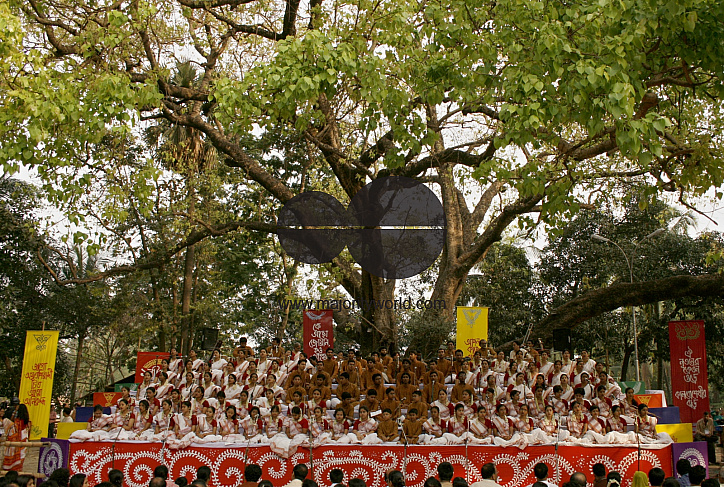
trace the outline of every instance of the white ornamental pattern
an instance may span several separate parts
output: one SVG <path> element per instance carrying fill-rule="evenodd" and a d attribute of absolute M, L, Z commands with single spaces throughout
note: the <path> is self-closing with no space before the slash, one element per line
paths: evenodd
<path fill-rule="evenodd" d="M 64 466 L 67 460 L 63 458 L 63 451 L 59 444 L 51 441 L 50 445 L 42 450 L 42 453 L 39 460 L 40 471 L 48 475 L 56 469 Z"/>
<path fill-rule="evenodd" d="M 557 455 L 553 446 L 535 446 L 523 450 L 490 446 L 476 447 L 443 446 L 439 447 L 421 446 L 408 447 L 406 456 L 402 446 L 323 446 L 315 449 L 311 466 L 308 449 L 301 448 L 289 459 L 282 459 L 265 446 L 248 448 L 238 447 L 191 447 L 180 450 L 161 449 L 159 444 L 116 443 L 115 451 L 107 442 L 71 443 L 69 467 L 72 473 L 82 472 L 88 474 L 91 485 L 106 480 L 110 468 L 122 469 L 127 487 L 146 487 L 156 466 L 163 463 L 169 468 L 169 478 L 185 477 L 192 480 L 199 466 L 208 465 L 211 469 L 210 487 L 230 487 L 242 484 L 244 467 L 250 463 L 258 463 L 264 473 L 263 478 L 271 480 L 274 485 L 284 485 L 290 480 L 292 467 L 300 462 L 312 467 L 312 478 L 323 486 L 328 480 L 330 471 L 335 468 L 343 469 L 346 479 L 361 477 L 369 487 L 384 487 L 384 473 L 393 469 L 404 470 L 407 487 L 422 487 L 426 479 L 437 474 L 437 466 L 443 461 L 451 462 L 457 475 L 464 475 L 470 484 L 480 480 L 480 467 L 485 463 L 494 462 L 499 472 L 499 482 L 504 487 L 515 487 L 532 483 L 534 464 L 541 462 L 548 464 L 550 481 L 560 484 L 576 471 L 590 472 L 595 463 L 603 463 L 608 470 L 618 470 L 624 479 L 632 479 L 634 471 L 639 470 L 639 457 L 635 447 L 608 448 L 560 447 Z M 671 446 L 658 450 L 641 450 L 640 469 L 646 471 L 654 467 L 671 468 Z M 630 486 L 630 480 L 624 480 L 624 487 Z"/>

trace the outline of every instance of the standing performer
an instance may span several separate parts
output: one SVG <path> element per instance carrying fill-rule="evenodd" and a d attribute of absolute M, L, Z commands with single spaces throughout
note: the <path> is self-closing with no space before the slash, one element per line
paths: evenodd
<path fill-rule="evenodd" d="M 11 406 L 6 412 L 3 420 L 4 434 L 8 441 L 27 442 L 31 426 L 28 410 L 25 404 L 19 404 L 16 410 Z M 5 447 L 2 469 L 6 471 L 12 470 L 21 472 L 26 455 L 26 447 Z"/>

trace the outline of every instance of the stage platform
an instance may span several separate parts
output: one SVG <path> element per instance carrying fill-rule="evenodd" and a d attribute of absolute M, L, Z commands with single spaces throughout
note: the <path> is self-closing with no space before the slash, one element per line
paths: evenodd
<path fill-rule="evenodd" d="M 229 487 L 241 485 L 245 465 L 250 462 L 260 465 L 264 473 L 262 479 L 271 480 L 275 487 L 282 487 L 290 481 L 293 466 L 302 462 L 314 468 L 312 478 L 321 486 L 329 484 L 329 472 L 336 467 L 345 471 L 345 484 L 351 477 L 363 478 L 369 487 L 384 487 L 383 474 L 390 469 L 405 470 L 407 487 L 422 487 L 426 478 L 435 475 L 439 462 L 447 461 L 453 464 L 456 476 L 466 477 L 470 484 L 480 479 L 480 467 L 487 462 L 496 463 L 499 473 L 499 483 L 504 487 L 524 487 L 534 483 L 533 466 L 542 461 L 549 466 L 549 479 L 559 485 L 577 470 L 592 478 L 591 466 L 600 462 L 609 470 L 618 470 L 625 480 L 623 487 L 627 487 L 635 471 L 640 469 L 646 472 L 653 467 L 663 468 L 668 475 L 672 475 L 672 445 L 655 449 L 642 448 L 640 456 L 636 447 L 608 446 L 559 446 L 557 455 L 554 445 L 532 446 L 521 449 L 515 447 L 473 446 L 449 446 L 410 445 L 406 448 L 402 445 L 331 445 L 314 448 L 311 456 L 308 448 L 301 448 L 289 459 L 280 458 L 266 446 L 253 446 L 217 444 L 192 446 L 179 450 L 162 449 L 162 443 L 128 442 L 76 442 L 64 440 L 51 440 L 52 444 L 41 453 L 41 471 L 49 473 L 55 468 L 67 465 L 71 472 L 88 474 L 91 486 L 107 479 L 109 469 L 116 468 L 124 472 L 124 485 L 131 487 L 147 487 L 156 466 L 162 463 L 169 468 L 171 480 L 181 476 L 193 481 L 197 467 L 208 465 L 213 472 L 208 487 Z"/>

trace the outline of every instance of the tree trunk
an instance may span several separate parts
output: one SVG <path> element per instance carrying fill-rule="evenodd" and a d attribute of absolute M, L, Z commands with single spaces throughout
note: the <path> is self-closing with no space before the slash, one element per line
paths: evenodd
<path fill-rule="evenodd" d="M 78 382 L 80 365 L 81 364 L 83 344 L 85 340 L 86 336 L 85 330 L 79 333 L 77 350 L 73 376 L 73 385 L 71 390 L 71 394 L 70 401 L 72 407 L 75 403 L 76 395 L 76 390 Z"/>
<path fill-rule="evenodd" d="M 624 356 L 622 361 L 621 376 L 621 381 L 623 382 L 627 380 L 627 376 L 629 363 L 631 356 L 634 351 L 634 347 L 632 344 L 626 343 L 625 348 Z"/>
<path fill-rule="evenodd" d="M 184 268 L 181 303 L 181 331 L 182 355 L 187 356 L 192 345 L 191 328 L 191 317 L 190 313 L 193 284 L 193 273 L 195 265 L 195 245 L 191 245 L 187 248 L 184 263 Z M 194 217 L 195 199 L 193 185 L 189 181 L 188 204 L 188 213 L 190 218 Z"/>

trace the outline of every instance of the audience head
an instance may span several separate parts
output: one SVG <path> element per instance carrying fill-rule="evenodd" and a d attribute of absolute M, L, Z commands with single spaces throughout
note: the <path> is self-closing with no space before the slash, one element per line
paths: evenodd
<path fill-rule="evenodd" d="M 348 483 L 348 487 L 367 487 L 365 481 L 359 478 L 352 478 Z"/>
<path fill-rule="evenodd" d="M 440 481 L 443 482 L 452 480 L 454 473 L 454 469 L 450 462 L 442 462 L 437 466 L 438 476 Z"/>
<path fill-rule="evenodd" d="M 69 470 L 66 468 L 59 468 L 54 470 L 49 477 L 49 480 L 52 480 L 58 483 L 59 487 L 68 487 L 70 476 Z"/>
<path fill-rule="evenodd" d="M 649 487 L 648 477 L 644 472 L 640 471 L 636 471 L 633 476 L 632 483 L 632 487 Z"/>
<path fill-rule="evenodd" d="M 342 483 L 344 476 L 344 472 L 340 469 L 332 469 L 329 475 L 332 485 Z"/>
<path fill-rule="evenodd" d="M 149 482 L 149 487 L 165 487 L 166 485 L 166 480 L 160 477 L 155 477 Z"/>
<path fill-rule="evenodd" d="M 302 487 L 318 487 L 318 485 L 314 480 L 310 479 L 305 479 L 302 483 Z"/>
<path fill-rule="evenodd" d="M 179 487 L 186 487 L 188 484 L 188 479 L 185 477 L 179 477 L 173 482 Z"/>
<path fill-rule="evenodd" d="M 19 487 L 35 487 L 35 479 L 33 476 L 27 475 L 19 475 L 16 480 L 15 482 L 18 486 Z"/>
<path fill-rule="evenodd" d="M 441 487 L 441 483 L 440 482 L 437 478 L 433 477 L 429 477 L 424 483 L 424 487 Z M 349 487 L 352 487 L 351 482 Z"/>
<path fill-rule="evenodd" d="M 691 470 L 691 464 L 689 460 L 684 458 L 680 459 L 676 462 L 676 470 L 679 476 L 682 476 L 689 473 Z"/>
<path fill-rule="evenodd" d="M 109 478 L 109 482 L 114 486 L 112 487 L 121 487 L 123 484 L 123 474 L 120 470 L 116 469 L 111 469 L 108 474 Z"/>
<path fill-rule="evenodd" d="M 404 477 L 401 472 L 397 470 L 393 470 L 387 474 L 387 482 L 388 486 L 393 487 L 405 487 Z M 451 476 L 450 478 L 452 478 L 452 474 Z"/>
<path fill-rule="evenodd" d="M 168 468 L 164 465 L 159 465 L 154 469 L 153 474 L 154 477 L 158 477 L 163 479 L 166 480 L 168 479 Z"/>
<path fill-rule="evenodd" d="M 307 477 L 308 473 L 308 467 L 304 464 L 298 464 L 293 468 L 292 475 L 293 473 L 293 478 L 301 480 L 303 480 Z"/>
<path fill-rule="evenodd" d="M 587 483 L 586 475 L 581 472 L 575 472 L 575 473 L 571 475 L 570 480 L 575 483 L 582 487 L 586 487 Z"/>
<path fill-rule="evenodd" d="M 720 487 L 720 485 L 719 480 L 713 477 L 703 481 L 701 484 L 702 487 Z"/>
<path fill-rule="evenodd" d="M 468 483 L 467 482 L 464 478 L 460 477 L 455 477 L 452 482 L 453 487 L 468 487 Z"/>
<path fill-rule="evenodd" d="M 258 482 L 262 475 L 262 470 L 260 466 L 256 464 L 250 464 L 245 467 L 244 474 L 244 480 L 248 482 Z"/>
<path fill-rule="evenodd" d="M 674 477 L 669 477 L 664 480 L 662 487 L 681 487 L 679 480 Z"/>
<path fill-rule="evenodd" d="M 547 478 L 548 474 L 548 466 L 544 463 L 540 462 L 542 463 L 537 463 L 534 467 L 534 474 L 537 480 L 544 480 Z"/>
<path fill-rule="evenodd" d="M 494 463 L 485 463 L 481 468 L 481 477 L 484 479 L 494 480 L 497 475 L 497 471 Z"/>
<path fill-rule="evenodd" d="M 197 470 L 196 479 L 207 483 L 210 478 L 211 474 L 211 470 L 209 466 L 204 465 L 204 466 L 199 467 Z"/>
<path fill-rule="evenodd" d="M 258 487 L 274 487 L 273 484 L 270 480 L 261 480 L 263 481 L 259 482 Z"/>
<path fill-rule="evenodd" d="M 705 466 L 697 465 L 692 467 L 689 475 L 689 479 L 692 486 L 699 486 L 706 478 L 706 471 Z"/>
<path fill-rule="evenodd" d="M 658 467 L 654 467 L 649 471 L 648 476 L 649 483 L 651 487 L 661 487 L 665 479 L 665 474 L 664 470 Z"/>
<path fill-rule="evenodd" d="M 622 478 L 619 472 L 615 471 L 610 471 L 612 472 L 609 472 L 606 478 L 610 481 L 614 481 L 620 485 L 621 485 L 622 481 Z"/>
<path fill-rule="evenodd" d="M 592 466 L 592 472 L 594 475 L 596 479 L 605 478 L 606 478 L 606 470 L 605 466 L 601 463 L 597 463 Z"/>
<path fill-rule="evenodd" d="M 87 479 L 87 475 L 80 473 L 74 475 L 70 478 L 68 483 L 69 487 L 89 487 Z"/>

